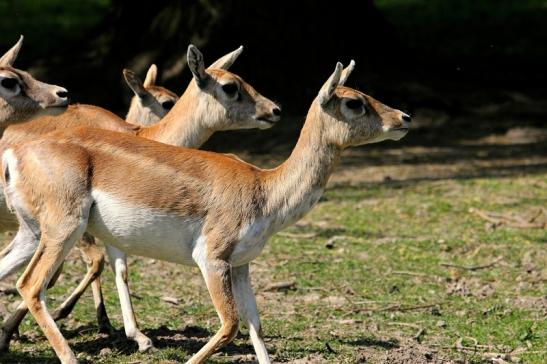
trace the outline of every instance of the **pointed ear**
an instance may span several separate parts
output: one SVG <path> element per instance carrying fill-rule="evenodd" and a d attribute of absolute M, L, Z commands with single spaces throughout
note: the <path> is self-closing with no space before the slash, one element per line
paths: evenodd
<path fill-rule="evenodd" d="M 137 96 L 140 98 L 144 98 L 148 95 L 148 91 L 146 91 L 141 80 L 136 76 L 134 72 L 128 69 L 124 69 L 123 72 L 124 77 L 126 82 L 131 89 L 135 94 Z"/>
<path fill-rule="evenodd" d="M 209 76 L 205 71 L 203 56 L 201 52 L 193 45 L 189 45 L 187 53 L 187 59 L 188 65 L 192 74 L 198 85 L 200 87 L 204 86 Z"/>
<path fill-rule="evenodd" d="M 20 38 L 17 43 L 0 58 L 0 65 L 7 66 L 12 66 L 17 57 L 23 43 L 24 38 L 21 34 Z"/>
<path fill-rule="evenodd" d="M 349 65 L 342 71 L 342 74 L 339 82 L 338 85 L 343 86 L 346 82 L 349 76 L 350 76 L 354 69 L 355 65 L 355 61 L 353 60 L 351 60 Z"/>
<path fill-rule="evenodd" d="M 157 66 L 154 64 L 152 64 L 148 70 L 146 76 L 145 80 L 143 84 L 144 87 L 147 88 L 151 86 L 155 85 L 156 80 L 157 76 Z"/>
<path fill-rule="evenodd" d="M 233 51 L 227 54 L 220 58 L 208 67 L 208 69 L 221 69 L 228 70 L 233 64 L 237 59 L 239 57 L 243 50 L 243 46 L 240 46 L 240 47 Z"/>
<path fill-rule="evenodd" d="M 324 105 L 329 102 L 333 95 L 335 90 L 339 83 L 342 73 L 343 65 L 339 62 L 338 62 L 335 69 L 334 73 L 333 73 L 322 87 L 318 94 L 318 98 L 321 105 Z"/>

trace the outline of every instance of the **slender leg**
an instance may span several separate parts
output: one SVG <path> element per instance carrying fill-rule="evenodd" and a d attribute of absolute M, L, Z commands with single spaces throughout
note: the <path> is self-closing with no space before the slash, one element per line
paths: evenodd
<path fill-rule="evenodd" d="M 26 263 L 31 260 L 33 254 L 39 244 L 39 237 L 33 231 L 28 224 L 23 221 L 18 230 L 13 240 L 8 246 L 10 249 L 7 248 L 2 251 L 7 253 L 0 261 L 0 280 L 14 272 Z M 4 321 L 0 334 L 0 351 L 7 351 L 9 348 L 10 340 L 28 311 L 26 304 L 22 302 L 10 317 Z"/>
<path fill-rule="evenodd" d="M 79 246 L 84 256 L 88 269 L 84 278 L 70 296 L 52 313 L 52 317 L 57 321 L 68 316 L 78 300 L 90 284 L 92 285 L 93 293 L 98 323 L 100 332 L 108 333 L 113 331 L 112 327 L 109 320 L 106 312 L 99 278 L 104 268 L 104 255 L 96 244 L 93 236 L 85 233 L 80 241 Z"/>
<path fill-rule="evenodd" d="M 269 357 L 263 340 L 260 320 L 256 303 L 255 296 L 252 290 L 249 273 L 249 263 L 242 266 L 232 268 L 232 277 L 234 294 L 236 299 L 240 319 L 244 320 L 248 326 L 252 343 L 259 363 L 262 364 L 270 363 Z"/>
<path fill-rule="evenodd" d="M 110 263 L 114 272 L 123 317 L 125 333 L 127 337 L 137 342 L 141 352 L 150 350 L 154 348 L 153 345 L 152 340 L 145 335 L 138 329 L 136 320 L 130 297 L 129 289 L 127 281 L 127 271 L 126 254 L 115 247 L 105 244 L 107 253 L 109 257 Z"/>
<path fill-rule="evenodd" d="M 12 248 L 13 244 L 13 243 L 11 240 L 10 243 L 5 246 L 0 253 L 0 258 L 2 258 L 9 253 Z"/>
<path fill-rule="evenodd" d="M 238 317 L 236 304 L 232 289 L 231 266 L 228 262 L 220 259 L 208 259 L 197 263 L 203 275 L 215 308 L 221 320 L 221 326 L 217 333 L 193 356 L 189 359 L 187 363 L 192 364 L 199 364 L 203 363 L 216 351 L 233 340 L 237 333 L 238 329 Z"/>
<path fill-rule="evenodd" d="M 14 311 L 3 323 L 2 329 L 0 335 L 0 351 L 3 352 L 8 351 L 11 340 L 14 334 L 17 330 L 21 322 L 28 312 L 28 309 L 26 304 L 23 300 Z"/>
<path fill-rule="evenodd" d="M 85 228 L 85 219 L 67 217 L 59 227 L 46 226 L 43 231 L 39 246 L 27 268 L 17 283 L 17 288 L 35 319 L 38 323 L 59 358 L 63 364 L 69 364 L 78 363 L 75 356 L 47 309 L 45 295 L 48 284 L 72 247 Z"/>
<path fill-rule="evenodd" d="M 0 334 L 0 351 L 8 351 L 11 340 L 13 336 L 18 329 L 22 321 L 28 312 L 28 308 L 25 302 L 23 300 L 18 306 L 13 314 L 4 321 Z M 51 288 L 55 283 L 59 277 L 62 271 L 62 262 L 61 264 L 54 274 L 49 283 L 47 288 Z"/>
<path fill-rule="evenodd" d="M 27 224 L 22 224 L 19 228 L 17 234 L 8 246 L 11 249 L 6 248 L 2 251 L 6 253 L 0 261 L 0 280 L 13 273 L 30 261 L 39 243 L 39 238 Z"/>

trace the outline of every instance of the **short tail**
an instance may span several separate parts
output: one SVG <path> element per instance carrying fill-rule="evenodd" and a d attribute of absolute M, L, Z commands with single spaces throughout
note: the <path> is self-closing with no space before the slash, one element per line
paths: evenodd
<path fill-rule="evenodd" d="M 14 153 L 13 149 L 10 148 L 5 151 L 2 156 L 2 173 L 0 177 L 7 206 L 9 210 L 13 212 L 12 205 L 10 202 L 10 198 L 14 181 L 16 176 L 16 172 L 17 160 Z"/>

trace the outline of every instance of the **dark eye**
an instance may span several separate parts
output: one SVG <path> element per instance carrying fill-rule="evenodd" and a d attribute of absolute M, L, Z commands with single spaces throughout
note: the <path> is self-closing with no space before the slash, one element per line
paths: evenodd
<path fill-rule="evenodd" d="M 13 78 L 3 78 L 1 82 L 2 87 L 3 87 L 7 89 L 13 89 L 17 84 L 17 80 Z"/>
<path fill-rule="evenodd" d="M 164 109 L 169 110 L 174 106 L 174 102 L 172 101 L 166 101 L 161 104 Z"/>
<path fill-rule="evenodd" d="M 350 109 L 355 110 L 360 108 L 363 106 L 363 102 L 361 100 L 357 99 L 351 99 L 346 102 L 346 106 Z"/>
<path fill-rule="evenodd" d="M 223 91 L 228 95 L 234 95 L 238 90 L 238 88 L 236 84 L 232 83 L 229 83 L 222 86 Z"/>

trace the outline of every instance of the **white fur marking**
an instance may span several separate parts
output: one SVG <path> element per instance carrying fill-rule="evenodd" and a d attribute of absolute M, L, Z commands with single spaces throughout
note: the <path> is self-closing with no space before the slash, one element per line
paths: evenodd
<path fill-rule="evenodd" d="M 102 240 L 131 255 L 137 255 L 189 265 L 194 265 L 193 253 L 194 245 L 200 235 L 202 223 L 201 219 L 191 219 L 170 215 L 159 209 L 137 206 L 131 204 L 98 190 L 93 190 L 92 195 L 95 202 L 91 210 L 88 228 L 90 233 Z"/>

